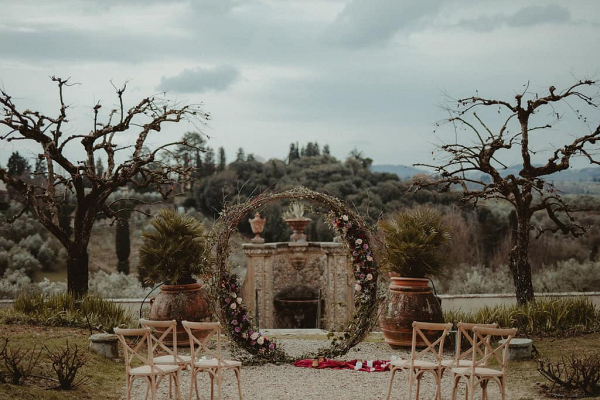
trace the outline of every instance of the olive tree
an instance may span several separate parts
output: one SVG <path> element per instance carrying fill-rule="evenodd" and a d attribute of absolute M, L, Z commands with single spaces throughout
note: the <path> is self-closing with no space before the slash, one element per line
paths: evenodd
<path fill-rule="evenodd" d="M 495 199 L 509 203 L 516 213 L 516 235 L 509 259 L 518 303 L 523 304 L 534 300 L 534 296 L 528 250 L 532 232 L 536 232 L 538 236 L 547 231 L 559 232 L 577 237 L 585 233 L 586 227 L 578 222 L 576 212 L 584 210 L 581 206 L 568 201 L 552 183 L 552 175 L 570 168 L 575 157 L 580 157 L 591 164 L 600 165 L 597 156 L 599 148 L 600 128 L 598 121 L 598 88 L 596 80 L 580 80 L 560 91 L 552 85 L 545 93 L 531 93 L 528 85 L 510 101 L 474 96 L 453 101 L 446 109 L 449 116 L 444 122 L 452 127 L 454 141 L 445 140 L 433 164 L 417 164 L 435 169 L 436 179 L 418 179 L 416 187 L 441 185 L 442 190 L 452 190 L 459 186 L 462 192 L 461 201 L 474 204 L 485 199 Z M 545 213 L 550 223 L 539 226 L 532 224 L 532 217 L 537 213 Z M 520 167 L 519 173 L 508 173 L 509 161 Z"/>
<path fill-rule="evenodd" d="M 27 181 L 0 167 L 0 179 L 23 196 L 24 211 L 30 210 L 67 250 L 68 291 L 80 296 L 88 291 L 88 246 L 96 215 L 102 213 L 114 218 L 119 215 L 110 204 L 106 204 L 107 198 L 119 188 L 127 185 L 137 188 L 155 187 L 165 198 L 175 190 L 176 183 L 189 176 L 190 168 L 175 161 L 166 162 L 160 157 L 161 153 L 179 145 L 186 146 L 185 140 L 166 143 L 151 149 L 147 147 L 148 137 L 153 133 L 160 132 L 163 125 L 187 120 L 203 124 L 210 117 L 197 105 L 182 105 L 157 97 L 146 97 L 130 108 L 125 108 L 123 97 L 126 87 L 116 88 L 117 107 L 104 114 L 100 102 L 92 107 L 93 122 L 90 132 L 73 132 L 69 125 L 68 113 L 70 109 L 65 100 L 65 89 L 73 85 L 68 80 L 52 76 L 51 80 L 57 85 L 58 97 L 58 112 L 53 116 L 19 106 L 6 91 L 0 90 L 0 140 L 8 142 L 17 141 L 27 141 L 30 149 L 38 152 L 38 157 L 45 160 L 47 169 L 42 178 Z M 60 224 L 60 213 L 68 197 L 74 198 L 73 224 L 72 229 Z M 107 160 L 107 167 L 103 171 L 97 170 L 97 160 L 101 156 Z M 125 157 L 116 156 L 122 152 L 131 152 Z M 78 151 L 83 157 L 79 160 L 74 154 Z"/>

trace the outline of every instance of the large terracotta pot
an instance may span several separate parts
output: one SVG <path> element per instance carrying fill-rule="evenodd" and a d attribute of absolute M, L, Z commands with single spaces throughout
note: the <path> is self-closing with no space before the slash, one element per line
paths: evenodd
<path fill-rule="evenodd" d="M 412 321 L 440 323 L 444 322 L 441 306 L 439 301 L 432 292 L 428 284 L 428 279 L 393 277 L 391 279 L 388 303 L 383 305 L 383 309 L 379 320 L 386 342 L 394 349 L 404 347 L 410 347 L 412 343 Z M 417 340 L 417 346 L 425 346 L 422 340 Z"/>
<path fill-rule="evenodd" d="M 205 320 L 210 314 L 208 303 L 209 299 L 207 294 L 200 283 L 192 283 L 194 284 L 174 285 L 163 285 L 159 294 L 151 300 L 150 320 L 156 320 L 161 321 L 174 319 L 178 322 L 177 327 L 177 345 L 185 347 L 189 346 L 189 341 L 187 333 L 180 322 L 185 320 L 197 322 Z M 167 337 L 164 343 L 172 344 L 172 337 Z"/>

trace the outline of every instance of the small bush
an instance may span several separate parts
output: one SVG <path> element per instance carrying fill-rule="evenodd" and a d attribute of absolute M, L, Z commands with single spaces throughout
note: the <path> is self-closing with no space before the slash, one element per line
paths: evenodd
<path fill-rule="evenodd" d="M 48 240 L 47 242 L 43 243 L 40 248 L 37 254 L 37 258 L 40 262 L 44 271 L 51 270 L 56 260 L 56 254 L 50 244 Z"/>
<path fill-rule="evenodd" d="M 32 255 L 37 257 L 39 251 L 44 243 L 44 242 L 40 234 L 36 233 L 23 239 L 19 242 L 19 246 L 24 248 L 28 250 Z"/>
<path fill-rule="evenodd" d="M 21 270 L 25 272 L 30 277 L 34 275 L 38 271 L 42 269 L 40 262 L 32 255 L 26 250 L 20 247 L 14 247 L 9 254 L 10 268 L 14 270 Z"/>
<path fill-rule="evenodd" d="M 24 271 L 20 270 L 15 270 L 9 269 L 4 272 L 4 276 L 0 280 L 0 298 L 5 298 L 10 299 L 14 298 L 17 294 L 27 292 L 33 291 L 33 287 L 30 279 Z"/>
<path fill-rule="evenodd" d="M 65 347 L 54 350 L 49 349 L 47 346 L 44 346 L 47 356 L 51 362 L 54 371 L 58 379 L 60 388 L 63 390 L 70 390 L 80 385 L 85 379 L 80 379 L 76 381 L 77 371 L 87 363 L 88 359 L 77 345 L 70 346 L 67 339 Z"/>
<path fill-rule="evenodd" d="M 444 312 L 445 320 L 454 323 L 460 322 L 475 323 L 496 323 L 503 327 L 513 327 L 518 329 L 520 335 L 552 335 L 552 336 L 595 331 L 599 329 L 600 316 L 598 311 L 589 298 L 539 298 L 534 302 L 521 307 L 516 305 L 510 306 L 503 305 L 492 307 L 486 306 L 475 312 L 449 311 Z"/>
<path fill-rule="evenodd" d="M 93 275 L 89 282 L 89 292 L 104 298 L 143 298 L 150 292 L 151 288 L 143 288 L 140 282 L 135 276 L 127 275 L 120 273 L 113 273 L 109 274 L 103 271 L 99 271 Z"/>
<path fill-rule="evenodd" d="M 572 354 L 567 357 L 562 357 L 561 361 L 556 362 L 542 359 L 538 360 L 538 370 L 542 376 L 549 380 L 553 385 L 547 390 L 551 392 L 556 392 L 556 385 L 567 391 L 566 395 L 583 395 L 593 396 L 600 395 L 600 354 L 584 356 L 579 356 Z"/>
<path fill-rule="evenodd" d="M 87 328 L 89 323 L 93 329 L 110 332 L 116 327 L 126 327 L 131 325 L 133 321 L 132 315 L 118 305 L 95 296 L 88 296 L 83 299 L 75 299 L 70 293 L 62 293 L 50 295 L 37 294 L 25 294 L 18 295 L 13 304 L 14 313 L 4 317 L 7 322 L 16 321 L 42 325 L 57 326 L 67 326 Z"/>
<path fill-rule="evenodd" d="M 11 240 L 4 238 L 6 237 L 0 236 L 0 237 L 0 249 L 2 249 L 6 251 L 8 251 L 16 244 Z"/>
<path fill-rule="evenodd" d="M 0 355 L 11 379 L 11 382 L 16 385 L 20 385 L 30 376 L 33 369 L 37 364 L 42 352 L 35 347 L 32 349 L 26 349 L 19 347 L 15 347 L 9 346 L 9 338 L 1 338 L 4 341 Z"/>

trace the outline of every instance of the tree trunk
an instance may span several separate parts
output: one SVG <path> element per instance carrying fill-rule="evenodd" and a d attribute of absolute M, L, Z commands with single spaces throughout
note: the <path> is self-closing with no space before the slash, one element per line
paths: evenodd
<path fill-rule="evenodd" d="M 68 250 L 67 270 L 68 278 L 68 291 L 77 297 L 81 297 L 88 293 L 88 258 L 87 246 L 81 244 L 75 243 Z"/>
<path fill-rule="evenodd" d="M 533 289 L 531 267 L 528 260 L 528 250 L 530 234 L 530 224 L 529 219 L 519 216 L 518 221 L 515 245 L 510 252 L 510 268 L 513 274 L 513 279 L 516 293 L 517 305 L 523 305 L 534 300 L 534 293 Z"/>

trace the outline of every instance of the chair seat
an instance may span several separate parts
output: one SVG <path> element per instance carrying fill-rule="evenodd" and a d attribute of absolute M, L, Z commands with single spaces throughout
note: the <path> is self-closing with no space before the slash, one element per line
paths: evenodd
<path fill-rule="evenodd" d="M 473 364 L 472 360 L 466 360 L 462 359 L 458 361 L 458 365 L 456 364 L 456 360 L 452 359 L 448 359 L 446 360 L 442 360 L 442 363 L 441 361 L 442 366 L 447 368 L 452 367 L 456 368 L 465 367 L 469 367 Z"/>
<path fill-rule="evenodd" d="M 216 357 L 211 359 L 202 359 L 198 360 L 193 364 L 197 367 L 202 368 L 216 368 L 220 365 Z M 242 365 L 241 361 L 231 360 L 227 360 L 223 359 L 220 364 L 221 368 L 232 368 L 241 367 Z"/>
<path fill-rule="evenodd" d="M 169 374 L 175 372 L 179 370 L 179 365 L 162 365 L 156 366 L 146 365 L 130 369 L 130 375 L 164 375 Z"/>
<path fill-rule="evenodd" d="M 414 360 L 414 367 L 420 369 L 434 369 L 438 368 L 438 364 L 436 363 L 426 361 L 422 360 Z M 410 368 L 410 365 L 411 361 L 409 360 L 405 360 L 399 359 L 401 360 L 395 360 L 389 363 L 395 367 L 403 368 Z"/>
<path fill-rule="evenodd" d="M 478 376 L 483 377 L 490 376 L 488 377 L 503 376 L 502 371 L 500 371 L 488 368 L 480 367 L 475 367 L 475 375 Z M 470 376 L 473 368 L 467 367 L 462 368 L 452 368 L 452 372 L 459 375 L 465 375 Z"/>
<path fill-rule="evenodd" d="M 176 360 L 175 355 L 163 355 L 165 356 L 161 356 L 153 358 L 153 362 L 156 364 L 162 364 L 160 365 L 170 364 L 174 365 L 185 364 L 191 363 L 191 357 L 189 356 L 182 355 L 178 355 Z"/>

